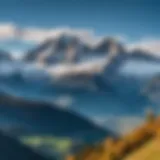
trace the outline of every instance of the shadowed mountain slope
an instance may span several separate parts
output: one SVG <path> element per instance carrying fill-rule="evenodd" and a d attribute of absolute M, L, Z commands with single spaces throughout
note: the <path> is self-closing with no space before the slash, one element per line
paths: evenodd
<path fill-rule="evenodd" d="M 3 160 L 48 160 L 48 159 L 41 156 L 33 151 L 27 147 L 21 144 L 14 139 L 8 136 L 7 136 L 0 132 L 0 159 Z"/>
<path fill-rule="evenodd" d="M 54 105 L 44 102 L 38 102 L 29 100 L 25 100 L 22 98 L 13 97 L 5 94 L 0 93 L 0 116 L 3 117 L 3 123 L 10 123 L 12 127 L 15 125 L 15 129 L 19 125 L 21 129 L 19 132 L 21 133 L 14 133 L 17 134 L 23 134 L 21 135 L 28 134 L 50 135 L 63 136 L 68 136 L 74 138 L 87 138 L 92 140 L 92 138 L 97 140 L 105 136 L 114 135 L 113 133 L 102 128 L 95 124 L 91 121 L 86 118 L 79 115 L 68 110 L 63 110 L 65 109 L 58 108 L 58 106 Z"/>

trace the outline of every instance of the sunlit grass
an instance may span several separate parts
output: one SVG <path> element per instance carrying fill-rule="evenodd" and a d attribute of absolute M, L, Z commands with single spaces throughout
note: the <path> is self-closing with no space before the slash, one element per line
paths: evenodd
<path fill-rule="evenodd" d="M 160 139 L 157 138 L 149 142 L 143 146 L 139 149 L 137 150 L 133 153 L 132 153 L 125 158 L 125 160 L 160 160 Z"/>
<path fill-rule="evenodd" d="M 20 140 L 25 144 L 33 148 L 39 150 L 37 151 L 42 151 L 44 153 L 49 154 L 47 153 L 51 154 L 48 156 L 54 156 L 55 154 L 55 153 L 60 155 L 64 155 L 69 152 L 72 146 L 72 140 L 67 138 L 56 137 L 50 136 L 23 136 L 25 137 L 21 137 Z"/>

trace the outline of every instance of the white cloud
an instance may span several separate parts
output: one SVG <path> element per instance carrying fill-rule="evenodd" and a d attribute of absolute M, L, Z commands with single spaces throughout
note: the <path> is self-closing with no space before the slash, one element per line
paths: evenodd
<path fill-rule="evenodd" d="M 96 44 L 102 40 L 103 36 L 97 36 L 95 32 L 92 28 L 79 28 L 63 27 L 49 28 L 29 27 L 22 28 L 17 25 L 13 23 L 0 23 L 0 40 L 17 39 L 18 39 L 25 42 L 32 42 L 39 43 L 49 38 L 55 38 L 60 35 L 62 34 L 66 34 L 78 36 L 81 40 L 91 45 L 95 45 Z M 118 35 L 113 35 L 114 38 L 122 42 L 126 43 L 127 45 L 127 48 L 132 50 L 137 48 L 149 51 L 155 53 L 155 55 L 160 55 L 160 38 L 143 38 L 133 43 L 127 44 L 128 36 L 127 38 L 126 35 L 120 34 L 116 34 Z"/>
<path fill-rule="evenodd" d="M 69 95 L 63 95 L 59 97 L 53 101 L 53 103 L 58 105 L 58 107 L 65 109 L 69 107 L 73 104 L 73 98 Z"/>
<path fill-rule="evenodd" d="M 129 44 L 128 47 L 129 50 L 138 49 L 139 49 L 150 52 L 156 56 L 159 56 L 160 58 L 160 39 L 152 38 L 144 38 L 134 43 Z"/>
<path fill-rule="evenodd" d="M 41 42 L 45 40 L 46 39 L 51 38 L 55 38 L 61 35 L 62 34 L 67 34 L 72 36 L 76 36 L 80 38 L 81 40 L 82 41 L 91 45 L 94 45 L 101 40 L 101 37 L 96 36 L 95 33 L 92 29 L 74 28 L 66 27 L 52 28 L 48 29 L 38 28 L 33 28 L 29 27 L 31 28 L 26 28 L 21 31 L 21 35 L 20 39 L 26 41 Z"/>
<path fill-rule="evenodd" d="M 12 38 L 17 39 L 24 41 L 30 42 L 34 42 L 38 43 L 44 41 L 45 39 L 52 38 L 56 38 L 56 37 L 61 35 L 62 34 L 66 34 L 75 36 L 79 37 L 82 41 L 91 45 L 95 45 L 96 44 L 102 40 L 103 36 L 97 36 L 95 32 L 92 28 L 80 28 L 62 27 L 48 28 L 30 27 L 22 28 L 12 23 L 0 23 L 0 38 L 1 40 L 8 39 Z M 126 40 L 126 36 L 122 35 L 115 35 L 117 36 L 112 36 L 116 39 L 124 42 Z"/>
<path fill-rule="evenodd" d="M 67 76 L 82 75 L 94 75 L 96 73 L 101 73 L 105 65 L 105 61 L 107 61 L 102 57 L 101 59 L 97 59 L 84 62 L 77 64 L 64 64 L 54 65 L 53 67 L 49 67 L 47 68 L 47 72 L 51 75 L 58 78 L 62 78 Z"/>
<path fill-rule="evenodd" d="M 22 28 L 17 26 L 17 25 L 10 23 L 0 23 L 0 38 L 1 40 L 13 38 L 18 39 L 23 41 L 40 42 L 51 37 L 54 38 L 62 34 L 66 34 L 78 36 L 81 40 L 87 43 L 93 44 L 97 42 L 97 41 L 101 38 L 96 36 L 94 31 L 91 29 L 75 28 L 65 27 L 47 28 L 30 27 Z"/>
<path fill-rule="evenodd" d="M 16 26 L 15 25 L 10 23 L 6 24 L 5 23 L 3 24 L 0 23 L 0 40 L 5 40 L 15 38 L 16 31 L 15 33 L 16 29 Z"/>
<path fill-rule="evenodd" d="M 115 116 L 109 115 L 111 116 L 101 117 L 97 117 L 93 118 L 93 119 L 95 123 L 104 127 L 104 126 L 120 134 L 125 134 L 132 131 L 133 130 L 137 127 L 143 124 L 144 122 L 144 118 L 139 116 L 133 116 L 135 115 L 129 116 Z"/>
<path fill-rule="evenodd" d="M 14 49 L 10 50 L 11 56 L 16 60 L 21 60 L 23 57 L 24 56 L 23 51 L 19 50 L 12 50 Z"/>

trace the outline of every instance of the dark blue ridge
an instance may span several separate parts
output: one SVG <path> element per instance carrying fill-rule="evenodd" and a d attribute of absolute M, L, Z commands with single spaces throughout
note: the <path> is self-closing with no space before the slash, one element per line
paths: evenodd
<path fill-rule="evenodd" d="M 46 102 L 42 102 L 27 100 L 25 100 L 21 98 L 14 97 L 0 93 L 0 117 L 4 117 L 4 123 L 6 118 L 8 123 L 13 124 L 11 123 L 21 126 L 21 130 L 19 129 L 18 129 L 17 133 L 15 129 L 13 135 L 26 135 L 24 134 L 33 135 L 52 135 L 83 139 L 86 137 L 90 137 L 91 138 L 93 134 L 93 137 L 94 141 L 97 140 L 101 139 L 102 137 L 111 136 L 116 136 L 111 131 L 103 129 L 103 128 L 95 124 L 91 121 L 85 117 L 82 116 L 72 111 L 62 109 L 57 106 L 53 104 L 53 105 Z M 10 133 L 12 133 L 11 130 Z"/>
<path fill-rule="evenodd" d="M 11 137 L 1 132 L 0 133 L 0 159 L 3 160 L 49 160 L 49 159 L 44 157 L 33 151 L 29 148 L 18 142 L 18 141 Z M 56 159 L 51 159 L 54 160 Z"/>

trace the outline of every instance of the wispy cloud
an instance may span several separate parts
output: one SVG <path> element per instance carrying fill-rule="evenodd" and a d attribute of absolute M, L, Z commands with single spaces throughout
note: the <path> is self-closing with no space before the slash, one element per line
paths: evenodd
<path fill-rule="evenodd" d="M 106 59 L 105 60 L 102 56 L 102 58 L 91 60 L 77 64 L 60 64 L 55 66 L 47 67 L 47 72 L 51 75 L 56 76 L 54 77 L 60 78 L 68 76 L 81 75 L 92 75 L 96 73 L 101 73 L 104 67 Z"/>
<path fill-rule="evenodd" d="M 16 26 L 15 25 L 11 23 L 5 24 L 6 23 L 2 24 L 0 22 L 0 40 L 4 40 L 11 39 L 16 37 Z"/>
<path fill-rule="evenodd" d="M 63 95 L 59 97 L 52 102 L 55 104 L 57 104 L 58 107 L 65 109 L 69 108 L 73 103 L 73 100 L 72 96 L 68 95 Z"/>
<path fill-rule="evenodd" d="M 132 50 L 135 49 L 140 49 L 145 51 L 152 52 L 154 54 L 156 55 L 154 56 L 160 56 L 160 37 L 159 39 L 157 38 L 142 38 L 142 39 L 134 43 L 129 44 L 128 47 L 128 48 Z"/>
<path fill-rule="evenodd" d="M 63 27 L 61 28 L 53 28 L 49 29 L 33 28 L 27 28 L 23 29 L 22 33 L 20 38 L 23 40 L 28 41 L 40 42 L 46 39 L 51 38 L 55 38 L 61 35 L 62 34 L 67 34 L 72 36 L 76 36 L 80 38 L 80 39 L 86 43 L 93 44 L 97 43 L 101 38 L 101 37 L 96 36 L 93 30 L 92 29 L 74 28 L 67 27 Z"/>
<path fill-rule="evenodd" d="M 97 41 L 101 39 L 101 37 L 96 36 L 94 31 L 95 30 L 91 29 L 75 28 L 65 27 L 49 28 L 45 28 L 31 27 L 22 28 L 12 23 L 0 23 L 0 40 L 13 39 L 18 39 L 23 41 L 40 42 L 45 40 L 46 39 L 51 38 L 55 38 L 60 35 L 63 34 L 67 34 L 79 37 L 81 40 L 87 43 L 93 44 L 97 42 Z"/>
<path fill-rule="evenodd" d="M 29 42 L 34 42 L 38 43 L 43 41 L 46 39 L 51 38 L 55 38 L 61 35 L 62 34 L 66 34 L 79 37 L 82 41 L 91 45 L 94 45 L 101 41 L 103 38 L 103 36 L 99 36 L 95 33 L 94 29 L 90 28 L 79 28 L 63 27 L 47 28 L 31 27 L 27 27 L 23 28 L 13 23 L 0 23 L 0 39 L 3 40 L 11 39 L 16 39 Z M 120 34 L 118 35 L 114 35 L 113 37 L 118 40 L 125 42 L 126 40 L 126 36 Z"/>
<path fill-rule="evenodd" d="M 97 117 L 93 118 L 95 122 L 96 123 L 104 127 L 104 126 L 116 132 L 121 134 L 125 134 L 132 131 L 133 130 L 137 127 L 143 124 L 144 122 L 144 118 L 139 116 L 133 116 L 135 115 L 129 116 L 115 116 L 109 115 L 111 116 L 101 117 Z"/>
<path fill-rule="evenodd" d="M 15 39 L 26 42 L 30 42 L 39 43 L 49 38 L 55 38 L 61 35 L 62 34 L 66 34 L 75 36 L 79 37 L 82 41 L 91 45 L 94 45 L 101 41 L 103 38 L 103 36 L 97 36 L 93 28 L 79 28 L 63 27 L 49 28 L 29 27 L 20 27 L 17 25 L 13 23 L 0 23 L 0 40 L 2 41 L 6 40 Z M 127 44 L 127 48 L 130 50 L 135 49 L 140 49 L 155 53 L 155 55 L 159 55 L 160 53 L 160 38 L 143 38 L 138 41 L 131 43 L 128 42 L 128 38 L 127 36 L 122 34 L 117 34 L 119 35 L 113 35 L 114 38 L 118 40 Z"/>

